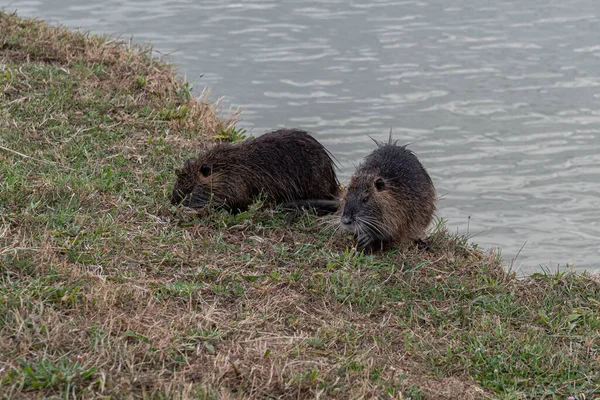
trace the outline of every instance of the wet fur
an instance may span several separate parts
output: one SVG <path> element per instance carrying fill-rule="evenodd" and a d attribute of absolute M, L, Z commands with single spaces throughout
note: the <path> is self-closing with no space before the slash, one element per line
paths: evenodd
<path fill-rule="evenodd" d="M 265 196 L 268 202 L 293 204 L 302 200 L 301 206 L 309 206 L 314 199 L 318 207 L 318 201 L 333 200 L 338 196 L 339 184 L 335 175 L 333 160 L 325 148 L 305 131 L 297 129 L 280 129 L 238 144 L 222 143 L 211 147 L 194 159 L 188 160 L 182 170 L 177 172 L 177 179 L 173 189 L 171 203 L 180 204 L 199 210 L 209 204 L 218 208 L 225 208 L 235 211 L 244 211 L 260 195 Z M 206 176 L 207 168 L 210 173 Z"/>
<path fill-rule="evenodd" d="M 399 146 L 391 140 L 387 143 L 376 142 L 379 147 L 367 157 L 354 174 L 342 199 L 341 207 L 343 211 L 340 220 L 341 226 L 354 233 L 358 248 L 374 250 L 385 249 L 395 243 L 415 241 L 422 242 L 423 236 L 433 217 L 437 198 L 432 180 L 413 152 L 403 146 Z"/>

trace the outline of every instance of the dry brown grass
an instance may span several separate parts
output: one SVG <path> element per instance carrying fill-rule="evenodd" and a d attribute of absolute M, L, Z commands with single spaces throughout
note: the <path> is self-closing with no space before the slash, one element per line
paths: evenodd
<path fill-rule="evenodd" d="M 464 238 L 449 234 L 441 225 L 432 230 L 429 253 L 409 246 L 373 256 L 356 253 L 351 238 L 333 233 L 314 215 L 304 214 L 288 228 L 283 211 L 264 208 L 259 201 L 248 213 L 207 212 L 200 216 L 170 207 L 168 196 L 175 177 L 171 170 L 217 135 L 235 136 L 235 114 L 224 121 L 205 97 L 195 100 L 170 67 L 148 57 L 148 49 L 0 13 L 0 236 L 0 397 L 19 398 L 49 397 L 256 398 L 546 398 L 582 393 L 590 397 L 600 391 L 597 365 L 600 360 L 600 282 L 589 277 L 563 273 L 542 274 L 522 282 L 505 273 L 496 254 L 481 251 Z"/>
<path fill-rule="evenodd" d="M 196 398 L 198 387 L 212 388 L 218 397 L 253 398 L 261 397 L 312 398 L 327 392 L 328 396 L 351 398 L 377 397 L 387 389 L 386 382 L 398 392 L 390 397 L 403 398 L 400 390 L 415 387 L 430 398 L 453 399 L 460 392 L 464 398 L 482 398 L 485 392 L 466 375 L 435 378 L 404 349 L 403 339 L 407 332 L 393 308 L 401 308 L 403 304 L 382 304 L 366 314 L 362 306 L 336 298 L 328 284 L 343 268 L 325 264 L 344 252 L 349 242 L 339 237 L 325 252 L 312 253 L 324 245 L 314 240 L 323 233 L 310 226 L 298 226 L 301 232 L 281 227 L 267 229 L 255 225 L 260 218 L 274 219 L 271 211 L 263 211 L 240 226 L 233 225 L 217 231 L 232 248 L 221 251 L 195 248 L 194 244 L 215 235 L 215 226 L 186 230 L 185 238 L 169 245 L 169 252 L 188 265 L 163 265 L 154 258 L 149 247 L 135 247 L 141 254 L 130 256 L 131 248 L 120 249 L 102 267 L 54 260 L 54 272 L 63 277 L 62 286 L 76 285 L 79 289 L 77 300 L 59 312 L 33 312 L 38 324 L 52 328 L 48 332 L 33 334 L 30 329 L 6 332 L 13 340 L 4 351 L 15 354 L 9 350 L 18 342 L 27 355 L 35 345 L 44 345 L 44 358 L 79 360 L 84 368 L 93 367 L 103 371 L 108 381 L 93 382 L 86 389 L 101 392 L 138 394 L 159 391 L 167 395 L 177 394 L 183 398 Z M 424 266 L 407 281 L 399 265 L 392 269 L 385 280 L 391 284 L 398 280 L 411 285 L 440 272 L 435 269 L 449 257 L 456 257 L 454 250 L 448 248 L 444 259 L 431 260 L 431 255 L 411 249 L 394 257 L 407 263 L 430 259 L 431 263 Z M 413 327 L 407 331 L 425 341 L 430 340 L 431 332 Z M 351 269 L 344 272 L 349 280 L 362 279 L 369 272 Z M 191 292 L 174 290 L 177 281 L 199 285 Z M 312 247 L 299 266 L 293 255 L 308 246 Z M 171 224 L 161 224 L 154 233 L 168 235 L 173 228 Z M 31 319 L 32 315 L 26 312 L 17 314 L 20 321 Z M 18 370 L 18 363 L 6 363 L 5 368 Z M 186 360 L 180 364 L 173 362 L 178 354 Z M 286 256 L 282 257 L 280 247 L 285 248 Z M 240 260 L 240 254 L 251 256 Z M 375 372 L 379 379 L 371 379 Z"/>

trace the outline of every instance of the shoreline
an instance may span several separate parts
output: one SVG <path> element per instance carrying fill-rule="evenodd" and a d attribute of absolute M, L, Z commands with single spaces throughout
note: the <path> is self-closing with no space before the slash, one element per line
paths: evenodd
<path fill-rule="evenodd" d="M 335 152 L 341 163 L 340 178 L 348 179 L 354 168 L 349 160 L 361 158 L 373 149 L 362 140 L 371 141 L 359 131 L 373 130 L 373 134 L 382 139 L 386 137 L 390 128 L 398 129 L 399 139 L 410 142 L 424 134 L 428 139 L 413 145 L 427 167 L 431 169 L 432 175 L 438 183 L 440 192 L 446 194 L 445 200 L 440 202 L 441 214 L 447 221 L 448 228 L 466 236 L 477 235 L 472 238 L 483 248 L 500 248 L 506 265 L 510 263 L 523 244 L 527 242 L 515 264 L 518 275 L 527 275 L 544 268 L 568 270 L 572 264 L 576 270 L 600 271 L 600 265 L 594 255 L 595 243 L 589 243 L 594 236 L 593 228 L 586 228 L 586 221 L 578 210 L 561 209 L 558 190 L 561 185 L 554 186 L 551 179 L 532 185 L 558 197 L 548 202 L 544 218 L 536 218 L 535 205 L 521 201 L 527 197 L 518 184 L 519 179 L 537 179 L 530 172 L 522 171 L 526 175 L 515 180 L 501 174 L 502 180 L 508 180 L 506 201 L 499 199 L 494 207 L 487 207 L 489 188 L 495 188 L 496 184 L 487 185 L 484 181 L 480 184 L 468 177 L 468 170 L 463 169 L 453 178 L 445 173 L 443 154 L 461 154 L 460 147 L 444 150 L 442 137 L 435 133 L 437 124 L 416 126 L 412 122 L 395 119 L 382 110 L 380 116 L 393 119 L 386 123 L 389 127 L 381 126 L 382 120 L 372 122 L 376 125 L 365 126 L 362 122 L 358 131 L 343 132 L 345 128 L 334 127 L 338 123 L 327 118 L 318 124 L 299 122 L 307 128 L 313 129 L 322 142 Z M 269 129 L 269 125 L 282 127 L 286 125 L 280 118 L 285 114 L 293 118 L 306 114 L 294 103 L 285 106 L 273 97 L 259 94 L 279 89 L 266 87 L 264 83 L 241 83 L 245 89 L 236 89 L 235 76 L 247 76 L 242 72 L 246 68 L 260 72 L 260 62 L 250 53 L 238 47 L 240 42 L 235 40 L 222 42 L 215 37 L 217 45 L 231 55 L 237 52 L 246 62 L 236 64 L 235 71 L 227 67 L 228 73 L 220 72 L 219 61 L 210 61 L 208 54 L 213 46 L 206 38 L 216 34 L 223 40 L 223 32 L 229 30 L 214 27 L 205 32 L 208 36 L 199 35 L 195 50 L 184 43 L 179 43 L 178 37 L 186 33 L 178 29 L 168 30 L 169 23 L 158 24 L 163 27 L 149 34 L 143 26 L 133 20 L 122 26 L 118 17 L 112 18 L 110 11 L 102 12 L 103 18 L 97 21 L 86 21 L 84 15 L 77 11 L 69 12 L 68 7 L 64 4 L 56 7 L 28 6 L 20 10 L 22 16 L 42 17 L 49 24 L 63 23 L 72 29 L 80 29 L 100 34 L 108 33 L 115 37 L 145 44 L 150 42 L 158 54 L 166 54 L 176 64 L 179 75 L 194 84 L 193 95 L 199 95 L 204 86 L 214 88 L 215 98 L 224 96 L 220 106 L 225 110 L 235 110 L 235 105 L 246 104 L 243 117 L 237 125 L 258 136 Z M 483 128 L 492 128 L 483 120 L 478 128 L 479 123 L 468 116 L 457 125 L 468 127 L 476 134 Z M 427 121 L 438 121 L 447 126 L 449 114 L 427 111 L 422 115 L 428 115 Z M 574 200 L 583 199 L 589 205 L 592 199 L 575 187 L 567 196 Z M 347 122 L 347 110 L 352 104 L 335 108 L 326 111 L 335 113 Z M 361 152 L 346 144 L 335 144 L 340 136 L 354 142 L 360 142 Z M 199 18 L 207 18 L 210 26 L 211 11 L 197 11 Z M 468 183 L 462 194 L 456 192 L 454 186 L 460 182 Z M 155 22 L 156 12 L 144 12 L 145 18 Z M 275 108 L 264 112 L 253 107 L 260 104 Z M 487 169 L 496 161 L 484 161 L 478 168 Z M 293 68 L 288 71 L 302 79 L 302 72 Z M 523 209 L 515 213 L 510 212 L 513 205 Z M 515 135 L 521 137 L 520 128 L 514 125 Z M 582 205 L 581 212 L 591 212 L 588 206 Z M 225 18 L 232 11 L 219 11 Z M 411 85 L 418 82 L 411 78 L 405 83 Z M 192 38 L 202 32 L 193 29 Z M 476 158 L 485 157 L 486 150 L 478 156 L 471 155 Z M 251 92 L 256 89 L 261 90 L 254 97 Z M 178 23 L 170 16 L 166 21 Z M 478 93 L 479 97 L 486 98 L 486 93 Z M 314 99 L 310 104 L 318 104 L 320 100 Z M 314 62 L 310 62 L 313 68 L 319 68 Z M 524 197 L 510 197 L 521 193 Z M 417 133 L 420 128 L 427 128 L 421 133 Z M 509 213 L 507 219 L 503 218 L 504 213 Z M 529 222 L 518 221 L 525 217 Z M 334 89 L 337 97 L 342 95 Z M 414 104 L 408 104 L 411 111 Z M 176 30 L 180 34 L 172 36 Z M 285 75 L 276 78 L 286 79 Z M 319 111 L 315 109 L 314 114 L 318 115 Z M 410 128 L 418 129 L 411 133 Z M 562 225 L 562 219 L 568 220 Z M 508 6 L 501 10 L 513 8 Z M 279 60 L 286 65 L 285 60 Z M 461 93 L 460 87 L 456 88 Z"/>
<path fill-rule="evenodd" d="M 0 11 L 0 170 L 0 344 L 0 392 L 14 398 L 74 395 L 89 398 L 108 396 L 156 396 L 190 398 L 325 397 L 463 398 L 599 396 L 600 388 L 600 278 L 587 272 L 540 272 L 520 280 L 505 271 L 495 251 L 483 251 L 465 237 L 451 234 L 440 222 L 430 230 L 434 252 L 400 247 L 384 254 L 366 255 L 354 251 L 351 238 L 324 230 L 322 221 L 308 212 L 287 228 L 284 213 L 258 204 L 238 217 L 221 211 L 200 217 L 173 209 L 167 199 L 174 180 L 174 168 L 216 137 L 234 139 L 243 133 L 235 127 L 237 114 L 223 119 L 207 92 L 198 100 L 170 65 L 149 57 L 149 48 L 125 46 L 112 38 L 79 32 Z"/>

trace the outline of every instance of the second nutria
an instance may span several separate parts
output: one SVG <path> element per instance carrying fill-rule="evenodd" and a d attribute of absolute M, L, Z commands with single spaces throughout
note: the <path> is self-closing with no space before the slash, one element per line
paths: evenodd
<path fill-rule="evenodd" d="M 341 206 L 343 210 L 340 220 L 342 227 L 354 233 L 358 248 L 372 250 L 383 249 L 394 243 L 412 241 L 421 242 L 436 209 L 436 194 L 432 180 L 413 152 L 391 140 L 387 143 L 376 142 L 378 146 L 363 162 L 352 177 L 349 185 L 343 197 Z"/>
<path fill-rule="evenodd" d="M 337 197 L 339 188 L 332 159 L 326 149 L 306 131 L 295 129 L 280 129 L 240 143 L 220 143 L 206 150 L 195 159 L 188 160 L 182 170 L 178 171 L 171 199 L 172 205 L 182 204 L 194 209 L 201 209 L 209 204 L 235 211 L 245 211 L 258 195 L 264 195 L 269 203 L 293 203 L 298 202 L 299 206 L 319 205 L 319 201 L 325 200 L 330 201 Z"/>

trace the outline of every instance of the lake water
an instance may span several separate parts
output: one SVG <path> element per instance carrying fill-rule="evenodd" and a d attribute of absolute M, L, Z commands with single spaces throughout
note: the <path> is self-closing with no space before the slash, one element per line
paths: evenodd
<path fill-rule="evenodd" d="M 478 0 L 368 1 L 208 1 L 176 0 L 166 1 L 82 0 L 30 1 L 17 0 L 3 6 L 24 16 L 33 16 L 75 27 L 152 43 L 163 53 L 175 52 L 170 57 L 198 90 L 208 85 L 215 96 L 224 96 L 225 105 L 243 108 L 242 126 L 255 136 L 276 127 L 299 127 L 313 131 L 342 164 L 340 178 L 345 182 L 361 159 L 375 148 L 366 134 L 384 140 L 392 128 L 394 137 L 414 150 L 431 174 L 439 194 L 445 194 L 439 206 L 439 215 L 447 219 L 450 229 L 469 234 L 483 247 L 500 247 L 507 265 L 525 244 L 513 266 L 524 273 L 571 263 L 578 269 L 600 269 L 600 3 L 596 0 L 504 0 L 492 2 Z"/>

